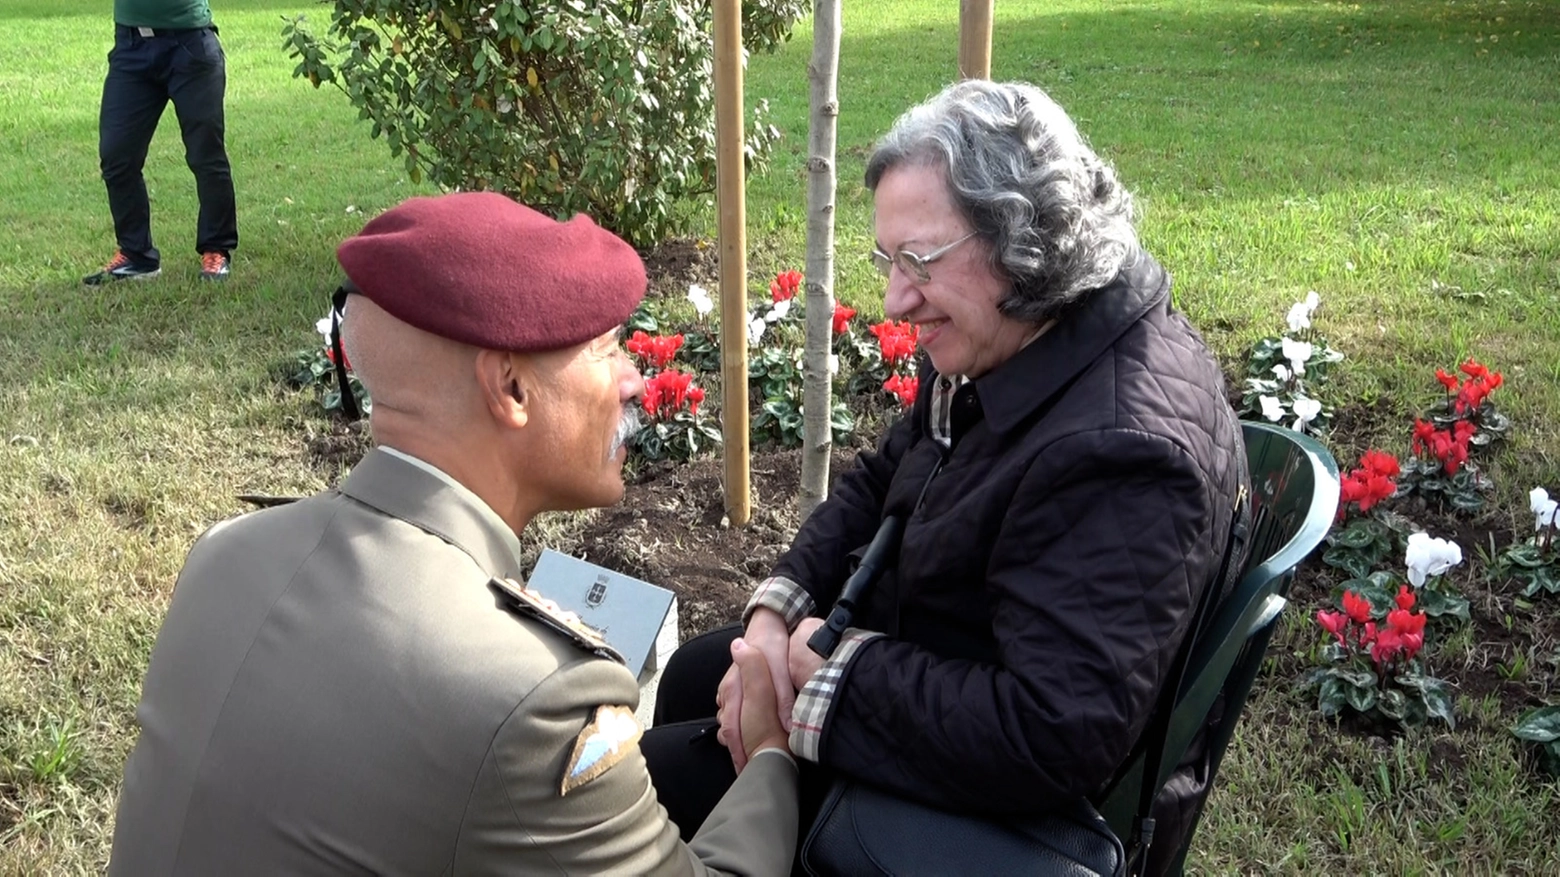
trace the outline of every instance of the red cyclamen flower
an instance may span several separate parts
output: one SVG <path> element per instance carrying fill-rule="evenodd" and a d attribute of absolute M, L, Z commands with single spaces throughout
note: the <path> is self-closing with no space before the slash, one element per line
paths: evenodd
<path fill-rule="evenodd" d="M 1364 624 L 1371 620 L 1371 605 L 1367 599 L 1353 591 L 1345 591 L 1342 600 L 1343 609 L 1354 622 Z"/>
<path fill-rule="evenodd" d="M 914 355 L 920 328 L 908 322 L 885 321 L 881 323 L 869 326 L 869 330 L 879 339 L 883 359 L 892 367 Z"/>
<path fill-rule="evenodd" d="M 857 314 L 856 310 L 836 303 L 835 309 L 832 317 L 834 334 L 842 334 L 847 330 L 849 320 Z"/>
<path fill-rule="evenodd" d="M 1370 647 L 1370 654 L 1372 659 L 1379 667 L 1392 661 L 1404 648 L 1402 633 L 1396 629 L 1389 626 L 1379 629 Z"/>
<path fill-rule="evenodd" d="M 1387 452 L 1376 450 L 1367 450 L 1360 458 L 1361 467 L 1373 474 L 1391 478 L 1396 477 L 1401 473 L 1400 464 L 1394 456 Z"/>
<path fill-rule="evenodd" d="M 1397 634 L 1403 660 L 1411 660 L 1423 646 L 1423 633 L 1428 619 L 1424 614 L 1412 612 L 1406 609 L 1395 609 L 1388 613 L 1388 628 Z"/>
<path fill-rule="evenodd" d="M 1450 393 L 1456 393 L 1460 382 L 1458 377 L 1447 372 L 1443 369 L 1438 368 L 1436 371 L 1436 378 L 1446 389 Z"/>
<path fill-rule="evenodd" d="M 1341 645 L 1347 647 L 1348 643 L 1345 637 L 1345 630 L 1349 621 L 1349 617 L 1340 612 L 1324 610 L 1318 610 L 1316 617 L 1319 625 L 1334 636 Z"/>
<path fill-rule="evenodd" d="M 692 413 L 697 413 L 697 404 L 704 399 L 703 389 L 690 386 L 694 375 L 667 369 L 645 380 L 646 389 L 641 404 L 648 415 L 664 420 L 671 418 L 687 404 Z"/>
<path fill-rule="evenodd" d="M 1415 595 L 1407 584 L 1403 584 L 1395 598 L 1395 602 L 1398 608 L 1404 610 L 1411 610 L 1415 604 L 1416 599 Z"/>
<path fill-rule="evenodd" d="M 778 274 L 770 286 L 772 301 L 777 302 L 793 298 L 798 290 L 802 279 L 802 274 L 794 270 L 789 270 Z"/>
<path fill-rule="evenodd" d="M 625 343 L 626 349 L 640 359 L 642 365 L 648 368 L 664 369 L 671 361 L 684 343 L 684 336 L 680 334 L 665 336 L 660 335 L 652 336 L 641 330 L 636 330 Z"/>
<path fill-rule="evenodd" d="M 1503 375 L 1498 372 L 1491 372 L 1479 377 L 1468 380 L 1457 394 L 1454 404 L 1454 413 L 1461 414 L 1475 412 L 1482 406 L 1488 395 L 1503 384 Z"/>
<path fill-rule="evenodd" d="M 902 377 L 896 374 L 887 379 L 883 386 L 884 390 L 896 396 L 904 409 L 912 406 L 918 394 L 919 378 L 914 376 L 907 378 Z"/>

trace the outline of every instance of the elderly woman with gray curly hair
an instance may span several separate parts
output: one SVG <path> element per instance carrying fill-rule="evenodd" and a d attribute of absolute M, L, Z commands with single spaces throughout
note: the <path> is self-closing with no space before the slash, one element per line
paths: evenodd
<path fill-rule="evenodd" d="M 1171 307 L 1171 277 L 1138 245 L 1130 195 L 1055 102 L 1033 85 L 967 80 L 902 115 L 868 160 L 865 185 L 874 193 L 876 245 L 871 257 L 887 280 L 885 313 L 917 325 L 924 358 L 916 403 L 812 514 L 746 608 L 744 639 L 766 652 L 781 689 L 799 691 L 785 719 L 796 757 L 911 799 L 958 811 L 1015 817 L 1100 792 L 1142 732 L 1201 593 L 1218 571 L 1246 475 L 1239 424 L 1225 397 L 1224 377 L 1196 331 Z M 883 519 L 891 514 L 906 521 L 896 559 L 860 602 L 854 624 L 827 660 L 805 647 Z M 663 683 L 658 724 L 697 716 L 690 692 L 701 690 L 707 717 L 709 683 L 694 683 L 702 649 L 724 656 L 719 646 L 694 641 L 675 657 Z M 728 678 L 719 685 L 718 735 L 741 768 L 740 738 L 731 733 L 740 696 Z M 1190 768 L 1161 804 L 1189 815 L 1205 792 Z M 657 789 L 678 781 L 658 769 Z"/>

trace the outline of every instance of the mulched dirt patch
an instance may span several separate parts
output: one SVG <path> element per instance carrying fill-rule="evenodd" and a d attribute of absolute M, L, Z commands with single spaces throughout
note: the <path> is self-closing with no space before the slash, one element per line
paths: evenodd
<path fill-rule="evenodd" d="M 714 294 L 718 268 L 718 252 L 713 242 L 692 238 L 680 238 L 667 241 L 650 250 L 641 253 L 650 282 L 649 295 L 653 297 L 680 297 L 686 294 L 689 284 L 696 283 L 706 286 Z"/>
<path fill-rule="evenodd" d="M 684 639 L 739 620 L 741 611 L 758 581 L 766 576 L 799 527 L 801 517 L 795 501 L 800 482 L 798 451 L 768 449 L 754 452 L 750 467 L 752 519 L 745 527 L 730 527 L 724 508 L 723 464 L 719 459 L 651 466 L 628 485 L 623 503 L 596 515 L 570 550 L 575 556 L 673 590 L 679 601 L 679 632 Z M 854 463 L 851 449 L 839 449 L 831 463 L 831 477 Z"/>
<path fill-rule="evenodd" d="M 322 424 L 311 423 L 305 434 L 305 457 L 311 468 L 323 475 L 333 487 L 343 472 L 356 464 L 371 447 L 371 439 L 368 433 L 366 420 L 347 423 L 335 416 Z"/>

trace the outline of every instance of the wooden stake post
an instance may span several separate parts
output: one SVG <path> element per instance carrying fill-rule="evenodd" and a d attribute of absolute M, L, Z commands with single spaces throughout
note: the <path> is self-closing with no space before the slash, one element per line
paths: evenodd
<path fill-rule="evenodd" d="M 994 0 L 960 0 L 960 32 L 958 65 L 961 79 L 990 79 Z"/>
<path fill-rule="evenodd" d="M 745 526 L 751 518 L 746 308 L 744 127 L 743 118 L 743 83 L 740 0 L 715 0 L 713 8 L 714 68 L 716 110 L 719 288 L 721 307 L 722 418 L 725 504 L 731 526 Z"/>

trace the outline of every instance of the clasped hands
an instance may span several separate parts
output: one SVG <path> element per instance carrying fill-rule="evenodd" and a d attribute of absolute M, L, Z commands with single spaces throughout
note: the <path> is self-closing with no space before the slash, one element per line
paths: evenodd
<path fill-rule="evenodd" d="M 793 723 L 792 715 L 797 693 L 824 663 L 824 658 L 807 647 L 809 636 L 825 622 L 817 618 L 804 619 L 793 632 L 789 631 L 785 620 L 778 612 L 759 607 L 750 618 L 741 642 L 760 653 L 770 674 L 769 684 L 760 688 L 754 685 L 755 680 L 743 677 L 741 662 L 736 660 L 723 678 L 717 692 L 718 722 L 717 740 L 728 748 L 736 771 L 743 770 L 749 758 L 759 747 L 746 747 L 744 741 L 753 713 L 766 707 L 773 708 L 773 717 L 785 741 Z M 764 703 L 751 703 L 754 696 L 764 698 Z M 771 703 L 766 696 L 771 688 L 775 699 Z"/>

